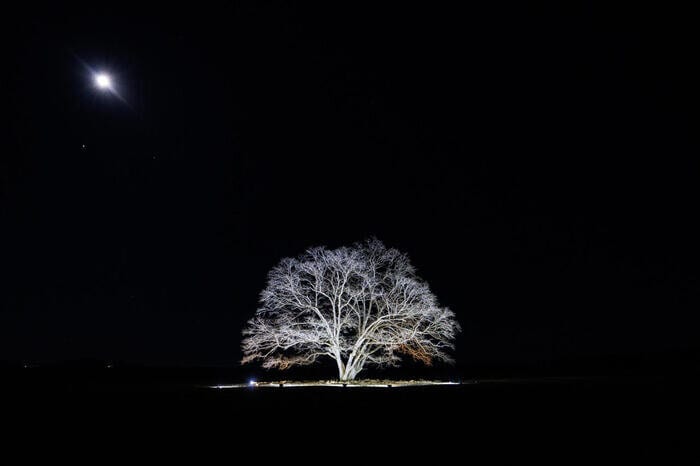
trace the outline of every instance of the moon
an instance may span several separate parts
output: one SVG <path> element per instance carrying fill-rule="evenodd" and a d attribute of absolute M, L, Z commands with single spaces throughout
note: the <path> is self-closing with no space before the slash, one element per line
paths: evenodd
<path fill-rule="evenodd" d="M 112 88 L 112 81 L 109 75 L 105 73 L 99 73 L 94 76 L 95 85 L 101 89 L 108 90 Z"/>

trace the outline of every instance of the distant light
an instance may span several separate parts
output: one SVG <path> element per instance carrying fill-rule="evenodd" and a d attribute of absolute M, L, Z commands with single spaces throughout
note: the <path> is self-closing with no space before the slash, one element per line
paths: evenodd
<path fill-rule="evenodd" d="M 254 379 L 250 379 L 248 383 L 248 385 L 252 387 L 253 386 L 257 386 L 257 383 Z"/>
<path fill-rule="evenodd" d="M 103 89 L 111 89 L 112 85 L 112 82 L 110 76 L 104 73 L 100 73 L 96 75 L 95 76 L 95 83 L 98 88 Z"/>

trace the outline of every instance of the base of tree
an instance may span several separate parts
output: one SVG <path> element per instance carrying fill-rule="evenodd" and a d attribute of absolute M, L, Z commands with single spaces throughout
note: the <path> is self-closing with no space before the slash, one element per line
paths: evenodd
<path fill-rule="evenodd" d="M 370 388 L 390 388 L 399 387 L 422 386 L 456 385 L 474 383 L 473 381 L 469 381 L 421 380 L 401 380 L 379 379 L 362 379 L 360 380 L 345 381 L 335 380 L 306 380 L 298 381 L 290 380 L 268 381 L 251 381 L 246 384 L 214 385 L 208 388 L 226 389 L 231 388 L 284 388 L 307 387 L 330 387 L 347 388 L 351 387 Z"/>

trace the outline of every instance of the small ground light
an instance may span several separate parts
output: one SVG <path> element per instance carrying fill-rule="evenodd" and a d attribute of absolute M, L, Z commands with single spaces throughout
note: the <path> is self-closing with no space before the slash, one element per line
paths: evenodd
<path fill-rule="evenodd" d="M 248 385 L 252 387 L 257 386 L 257 382 L 254 379 L 250 379 L 248 383 Z"/>

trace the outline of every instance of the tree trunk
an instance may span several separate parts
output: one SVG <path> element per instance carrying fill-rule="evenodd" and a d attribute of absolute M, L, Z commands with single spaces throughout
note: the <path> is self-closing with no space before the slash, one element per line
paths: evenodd
<path fill-rule="evenodd" d="M 348 361 L 348 364 L 344 364 L 340 361 L 338 362 L 339 372 L 339 377 L 340 381 L 349 381 L 354 380 L 357 375 L 362 369 L 362 367 L 357 367 L 356 361 L 352 362 Z"/>
<path fill-rule="evenodd" d="M 339 374 L 339 379 L 341 380 L 345 380 L 346 367 L 341 358 L 340 355 L 337 355 L 336 358 Z"/>

